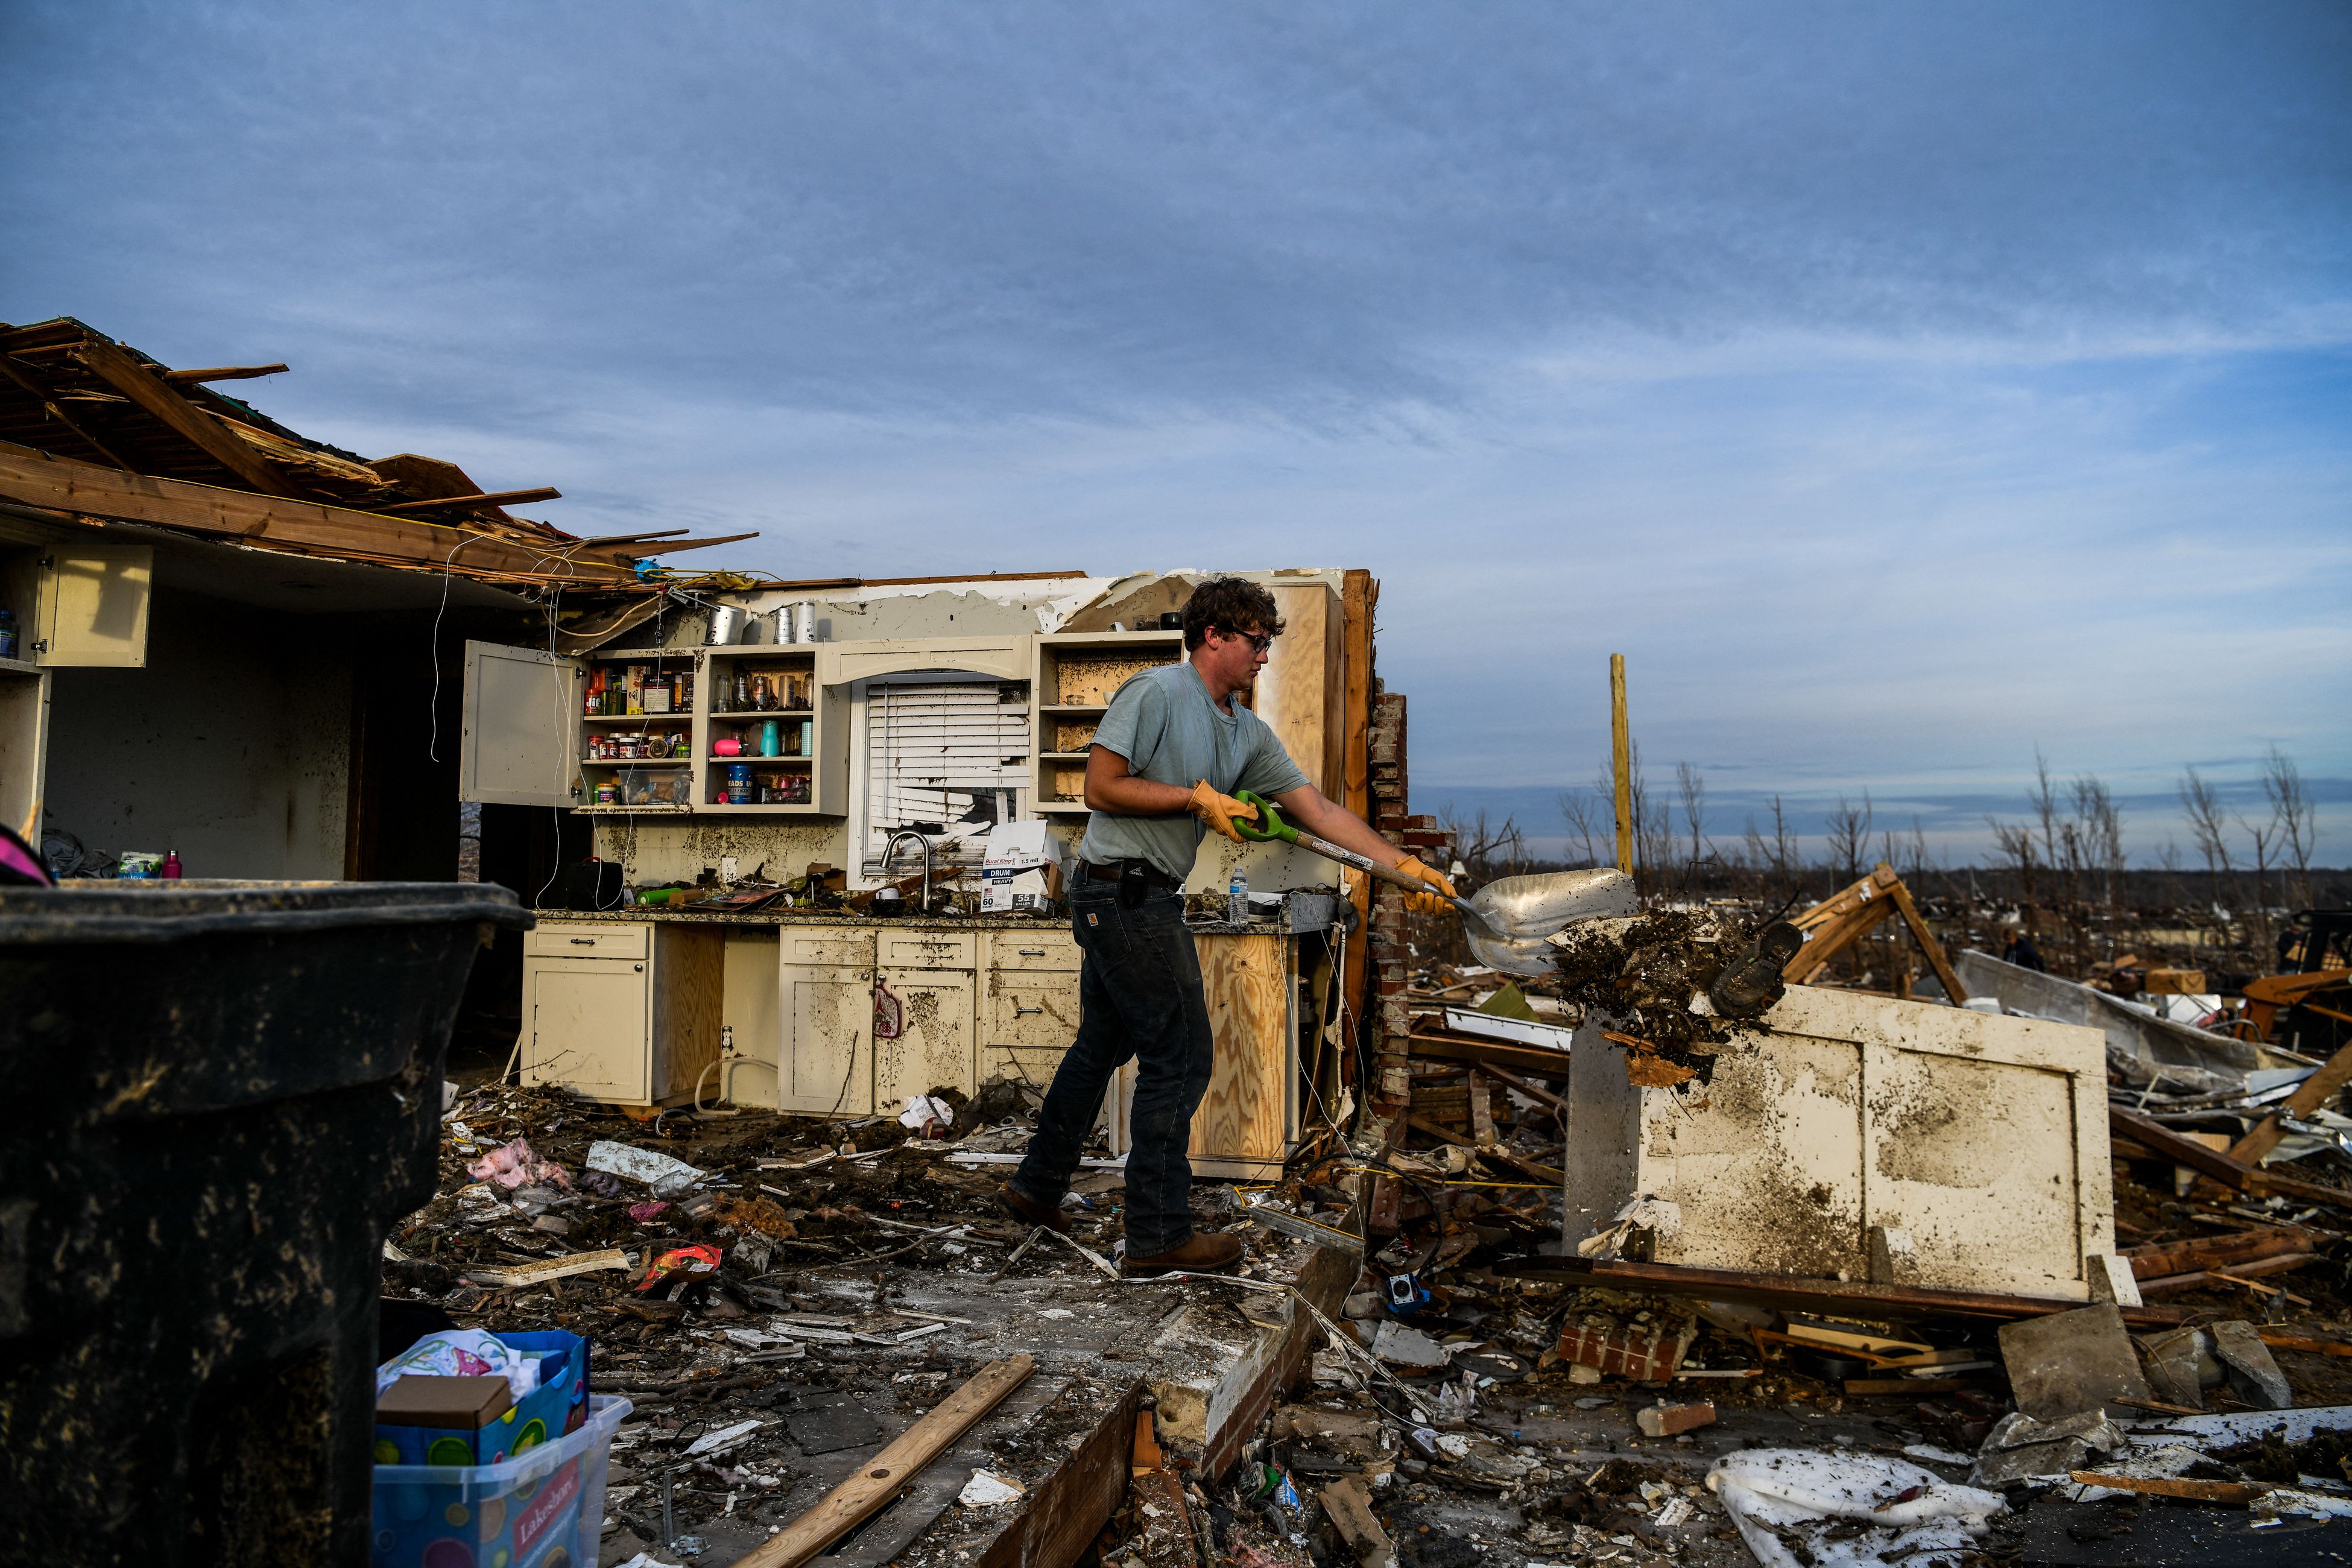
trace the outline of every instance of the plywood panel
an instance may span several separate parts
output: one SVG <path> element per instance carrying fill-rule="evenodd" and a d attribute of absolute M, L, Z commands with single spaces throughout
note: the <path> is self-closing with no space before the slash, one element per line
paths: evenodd
<path fill-rule="evenodd" d="M 1286 626 L 1258 679 L 1252 705 L 1307 776 L 1335 800 L 1344 792 L 1345 696 L 1344 609 L 1339 598 L 1325 583 L 1269 584 Z"/>
<path fill-rule="evenodd" d="M 1066 649 L 1054 652 L 1054 695 L 1045 700 L 1052 704 L 1069 706 L 1107 706 L 1120 685 L 1136 674 L 1166 664 L 1181 654 L 1181 645 L 1168 644 L 1147 651 Z"/>
<path fill-rule="evenodd" d="M 1284 937 L 1271 934 L 1204 934 L 1197 938 L 1206 997 L 1215 1044 L 1215 1066 L 1209 1089 L 1192 1121 L 1190 1152 L 1196 1173 L 1232 1177 L 1256 1175 L 1278 1169 L 1287 1152 L 1288 1079 L 1292 1067 L 1289 1036 L 1289 984 Z"/>
<path fill-rule="evenodd" d="M 722 929 L 686 929 L 665 924 L 656 928 L 653 1024 L 656 1070 L 666 1069 L 666 1079 L 657 1085 L 656 1097 L 665 1099 L 692 1094 L 700 1077 L 719 1060 L 725 1011 L 725 942 Z M 715 1092 L 717 1073 L 711 1072 L 710 1092 Z"/>
<path fill-rule="evenodd" d="M 1099 720 L 1090 719 L 1058 719 L 1052 722 L 1050 743 L 1046 749 L 1056 752 L 1073 752 L 1086 751 L 1092 743 L 1099 724 Z"/>

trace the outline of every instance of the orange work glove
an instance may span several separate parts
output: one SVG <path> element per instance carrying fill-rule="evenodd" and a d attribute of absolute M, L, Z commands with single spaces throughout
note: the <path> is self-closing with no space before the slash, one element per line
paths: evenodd
<path fill-rule="evenodd" d="M 1214 790 L 1205 779 L 1197 783 L 1188 801 L 1188 808 L 1211 829 L 1237 843 L 1244 842 L 1233 824 L 1234 819 L 1255 822 L 1258 819 L 1258 809 Z"/>
<path fill-rule="evenodd" d="M 1457 896 L 1451 879 L 1408 856 L 1393 868 L 1406 876 L 1418 879 L 1433 889 L 1442 890 L 1442 898 L 1438 892 L 1406 895 L 1407 908 L 1416 913 L 1433 914 L 1447 912 L 1452 907 L 1448 900 Z"/>

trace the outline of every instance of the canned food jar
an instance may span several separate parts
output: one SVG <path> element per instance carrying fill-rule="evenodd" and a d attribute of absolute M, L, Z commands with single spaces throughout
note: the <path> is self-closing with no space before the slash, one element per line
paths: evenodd
<path fill-rule="evenodd" d="M 614 783 L 604 783 L 596 786 L 594 795 L 595 804 L 601 805 L 613 805 L 620 804 L 620 787 Z"/>

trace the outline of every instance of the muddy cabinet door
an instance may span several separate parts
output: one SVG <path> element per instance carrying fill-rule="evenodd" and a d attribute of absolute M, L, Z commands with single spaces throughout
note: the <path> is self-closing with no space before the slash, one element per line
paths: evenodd
<path fill-rule="evenodd" d="M 564 807 L 583 805 L 581 723 L 584 696 L 584 661 L 530 648 L 470 641 L 467 642 L 459 798 L 471 802 Z"/>

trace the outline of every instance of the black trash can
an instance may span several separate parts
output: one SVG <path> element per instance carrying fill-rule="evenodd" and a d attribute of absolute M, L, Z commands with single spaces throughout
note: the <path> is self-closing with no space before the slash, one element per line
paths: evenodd
<path fill-rule="evenodd" d="M 532 924 L 509 890 L 488 884 L 181 882 L 0 889 L 0 1561 L 12 1564 L 363 1564 L 368 1561 L 373 1384 L 382 1242 L 388 1226 L 434 1193 L 442 1064 L 468 969 L 493 929 Z"/>

